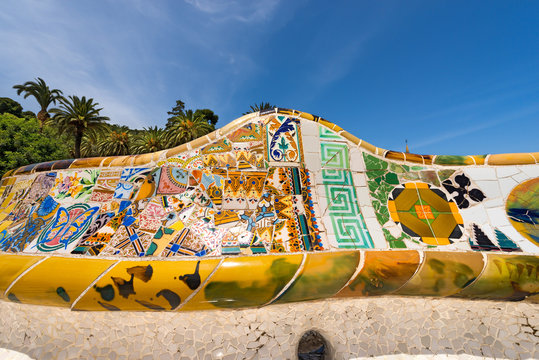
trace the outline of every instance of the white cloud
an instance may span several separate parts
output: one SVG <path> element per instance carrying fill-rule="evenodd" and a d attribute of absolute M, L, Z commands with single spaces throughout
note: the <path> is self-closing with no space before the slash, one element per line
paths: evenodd
<path fill-rule="evenodd" d="M 216 21 L 221 20 L 234 20 L 247 23 L 266 20 L 271 17 L 279 4 L 280 0 L 234 0 L 230 1 L 214 0 L 185 0 L 185 2 L 193 6 L 204 13 L 215 15 L 212 19 Z"/>
<path fill-rule="evenodd" d="M 143 72 L 148 76 L 140 76 L 141 72 L 133 71 L 130 59 L 144 60 L 144 50 L 138 49 L 131 43 L 119 41 L 124 36 L 121 31 L 111 32 L 107 22 L 100 22 L 58 2 L 50 1 L 41 2 L 22 1 L 7 4 L 0 18 L 0 36 L 3 40 L 3 48 L 10 51 L 2 51 L 0 55 L 0 65 L 5 72 L 1 79 L 0 90 L 5 93 L 1 95 L 15 97 L 12 86 L 41 76 L 50 87 L 62 89 L 65 95 L 75 94 L 94 98 L 104 109 L 103 114 L 111 117 L 112 122 L 138 127 L 146 126 L 156 119 L 150 116 L 150 106 L 141 103 L 140 98 L 144 98 L 145 90 L 151 86 L 151 70 Z M 15 98 L 28 109 L 37 110 L 37 106 L 32 99 Z"/>

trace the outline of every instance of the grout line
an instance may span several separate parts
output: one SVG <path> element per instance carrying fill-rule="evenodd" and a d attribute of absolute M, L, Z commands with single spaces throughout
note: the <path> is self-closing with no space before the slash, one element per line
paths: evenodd
<path fill-rule="evenodd" d="M 70 310 L 74 310 L 73 309 L 78 302 L 97 282 L 107 274 L 110 270 L 121 262 L 124 261 L 120 259 L 115 262 L 114 262 L 95 279 L 91 282 L 87 288 L 80 294 L 70 306 Z"/>
<path fill-rule="evenodd" d="M 220 259 L 220 261 L 208 276 L 195 291 L 194 291 L 182 302 L 180 304 L 174 311 L 179 311 L 196 295 L 203 289 L 215 273 L 220 267 L 226 258 L 225 259 L 224 257 Z"/>
<path fill-rule="evenodd" d="M 30 266 L 26 269 L 20 274 L 15 279 L 7 288 L 4 293 L 3 296 L 6 297 L 10 289 L 24 276 L 30 271 L 38 265 L 45 261 L 47 259 L 51 257 L 49 256 L 47 256 Z"/>
<path fill-rule="evenodd" d="M 358 250 L 359 254 L 359 261 L 355 271 L 352 275 L 350 279 L 346 282 L 344 286 L 341 287 L 333 296 L 337 295 L 351 283 L 352 283 L 359 274 L 363 268 L 365 263 L 366 253 L 364 250 Z"/>
<path fill-rule="evenodd" d="M 453 296 L 472 286 L 473 286 L 474 283 L 478 281 L 486 270 L 486 269 L 488 265 L 488 256 L 486 252 L 482 251 L 483 252 L 480 252 L 483 258 L 484 265 L 483 268 L 476 278 L 470 283 L 465 287 L 461 289 L 455 293 L 449 296 Z"/>
<path fill-rule="evenodd" d="M 426 257 L 426 256 L 423 251 L 417 250 L 413 250 L 418 252 L 419 256 L 419 262 L 415 272 L 410 277 L 405 283 L 398 288 L 384 295 L 389 295 L 397 293 L 399 291 L 405 287 L 421 270 L 424 265 L 424 261 Z"/>
<path fill-rule="evenodd" d="M 306 261 L 308 253 L 303 253 L 303 256 L 302 261 L 296 272 L 289 282 L 281 289 L 278 294 L 274 296 L 271 300 L 264 304 L 259 307 L 263 307 L 271 304 L 276 301 L 292 286 L 303 271 Z"/>

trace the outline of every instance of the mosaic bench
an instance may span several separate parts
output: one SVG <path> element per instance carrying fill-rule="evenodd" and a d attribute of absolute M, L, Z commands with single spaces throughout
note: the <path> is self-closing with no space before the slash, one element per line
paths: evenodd
<path fill-rule="evenodd" d="M 230 309 L 328 298 L 399 295 L 538 301 L 539 295 L 539 153 L 507 154 L 471 156 L 433 156 L 389 151 L 373 146 L 320 117 L 293 110 L 278 108 L 243 116 L 211 134 L 172 149 L 144 155 L 62 160 L 30 165 L 5 173 L 0 184 L 0 298 L 7 301 L 65 307 L 75 310 L 170 310 Z"/>

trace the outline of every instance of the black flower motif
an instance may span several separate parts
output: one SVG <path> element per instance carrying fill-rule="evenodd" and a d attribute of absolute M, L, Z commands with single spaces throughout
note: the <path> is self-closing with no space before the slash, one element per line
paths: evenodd
<path fill-rule="evenodd" d="M 471 181 L 465 174 L 455 175 L 453 182 L 450 178 L 444 181 L 443 180 L 442 184 L 446 190 L 450 193 L 457 205 L 461 209 L 467 208 L 471 205 L 469 200 L 476 202 L 480 202 L 486 198 L 486 197 L 481 190 L 475 188 L 471 188 Z"/>

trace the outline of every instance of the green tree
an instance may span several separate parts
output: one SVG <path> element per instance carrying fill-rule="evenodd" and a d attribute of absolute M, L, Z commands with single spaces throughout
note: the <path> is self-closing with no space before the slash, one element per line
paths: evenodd
<path fill-rule="evenodd" d="M 103 129 L 90 129 L 85 132 L 81 142 L 81 157 L 94 157 L 101 156 L 100 145 L 102 141 L 105 137 L 107 131 Z"/>
<path fill-rule="evenodd" d="M 13 88 L 17 90 L 17 95 L 24 93 L 24 99 L 32 95 L 36 100 L 41 108 L 37 115 L 37 118 L 40 124 L 40 129 L 42 130 L 45 123 L 50 117 L 48 112 L 48 108 L 51 104 L 51 103 L 56 105 L 56 102 L 63 99 L 61 90 L 55 89 L 50 89 L 47 85 L 44 80 L 38 77 L 35 81 L 29 81 L 21 85 L 14 85 Z"/>
<path fill-rule="evenodd" d="M 201 115 L 196 113 L 191 110 L 187 110 L 183 116 L 179 116 L 174 118 L 167 130 L 167 134 L 168 146 L 173 147 L 190 141 L 207 134 L 215 129 L 213 126 L 207 122 L 205 118 Z"/>
<path fill-rule="evenodd" d="M 250 107 L 250 111 L 242 113 L 244 114 L 242 115 L 246 115 L 251 113 L 265 110 L 278 107 L 267 102 L 260 102 L 262 103 L 251 105 Z"/>
<path fill-rule="evenodd" d="M 69 133 L 73 135 L 75 140 L 74 149 L 74 154 L 75 158 L 80 158 L 81 154 L 81 144 L 84 133 L 90 129 L 98 130 L 106 128 L 106 121 L 111 120 L 107 117 L 99 115 L 102 108 L 96 108 L 99 104 L 91 98 L 86 99 L 86 97 L 79 98 L 78 96 L 69 96 L 68 99 L 63 98 L 60 102 L 59 108 L 50 109 L 54 115 L 49 121 L 55 124 L 60 133 Z"/>
<path fill-rule="evenodd" d="M 167 119 L 166 129 L 167 128 L 171 125 L 175 118 L 185 115 L 185 104 L 182 100 L 177 100 L 176 102 L 176 106 L 173 107 L 171 111 L 167 112 L 168 115 L 172 115 Z"/>
<path fill-rule="evenodd" d="M 184 101 L 178 100 L 176 102 L 176 106 L 173 107 L 171 111 L 166 113 L 172 116 L 167 119 L 167 123 L 164 129 L 168 130 L 176 118 L 186 115 L 188 111 L 194 112 L 191 110 L 186 110 Z M 210 125 L 215 126 L 219 118 L 219 116 L 209 109 L 198 109 L 194 111 L 197 116 L 203 117 Z"/>
<path fill-rule="evenodd" d="M 12 99 L 5 97 L 0 97 L 0 114 L 7 113 L 11 114 L 17 117 L 23 117 L 23 116 L 22 112 L 23 108 L 19 103 Z"/>
<path fill-rule="evenodd" d="M 195 112 L 195 114 L 204 117 L 209 124 L 215 127 L 216 124 L 219 118 L 212 110 L 208 109 L 197 109 Z"/>
<path fill-rule="evenodd" d="M 105 135 L 102 138 L 98 145 L 99 149 L 99 154 L 102 156 L 110 156 L 129 155 L 131 152 L 131 130 L 126 126 L 111 125 L 109 127 L 110 131 Z"/>
<path fill-rule="evenodd" d="M 36 118 L 36 114 L 34 112 L 30 111 L 23 111 L 22 114 L 23 117 L 28 118 Z"/>
<path fill-rule="evenodd" d="M 146 128 L 136 136 L 133 147 L 132 148 L 132 152 L 138 154 L 154 152 L 166 149 L 167 147 L 167 139 L 165 130 L 156 126 L 152 127 Z"/>
<path fill-rule="evenodd" d="M 36 118 L 20 118 L 8 113 L 0 114 L 0 151 L 0 175 L 11 169 L 34 163 L 70 158 L 70 146 L 65 136 L 58 136 L 54 129 L 46 127 L 41 134 L 39 124 Z"/>

